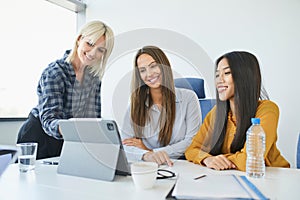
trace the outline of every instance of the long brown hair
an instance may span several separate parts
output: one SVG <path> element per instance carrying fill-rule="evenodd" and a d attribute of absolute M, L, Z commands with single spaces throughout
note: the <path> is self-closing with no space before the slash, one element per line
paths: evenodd
<path fill-rule="evenodd" d="M 161 89 L 162 95 L 162 111 L 160 115 L 159 122 L 159 143 L 163 146 L 168 145 L 171 139 L 173 126 L 175 119 L 175 90 L 172 71 L 169 61 L 165 54 L 162 50 L 157 47 L 153 46 L 145 46 L 136 53 L 134 64 L 134 68 L 131 85 L 131 114 L 132 124 L 136 137 L 143 137 L 143 130 L 146 124 L 146 123 L 150 122 L 149 109 L 153 104 L 153 101 L 151 95 L 149 95 L 149 87 L 145 84 L 141 78 L 138 68 L 137 64 L 137 60 L 141 54 L 146 54 L 152 57 L 159 65 L 161 71 L 162 77 L 162 85 Z M 145 105 L 147 101 L 148 105 Z"/>

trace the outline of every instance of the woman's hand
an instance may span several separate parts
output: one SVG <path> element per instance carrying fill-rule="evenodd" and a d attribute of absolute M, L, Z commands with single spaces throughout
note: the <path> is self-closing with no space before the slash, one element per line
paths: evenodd
<path fill-rule="evenodd" d="M 173 163 L 166 152 L 164 151 L 159 151 L 155 152 L 149 151 L 151 152 L 148 152 L 144 154 L 142 159 L 145 161 L 154 162 L 155 162 L 160 165 L 163 164 L 167 164 L 169 166 L 173 166 Z"/>
<path fill-rule="evenodd" d="M 202 162 L 206 167 L 218 170 L 234 169 L 237 167 L 229 160 L 228 160 L 226 156 L 222 155 L 218 155 L 216 156 L 212 156 L 205 158 Z"/>
<path fill-rule="evenodd" d="M 146 147 L 142 141 L 142 139 L 136 138 L 127 138 L 129 139 L 125 139 L 121 142 L 125 145 L 130 146 L 134 146 L 139 148 L 145 150 L 151 151 L 151 149 L 149 149 Z"/>

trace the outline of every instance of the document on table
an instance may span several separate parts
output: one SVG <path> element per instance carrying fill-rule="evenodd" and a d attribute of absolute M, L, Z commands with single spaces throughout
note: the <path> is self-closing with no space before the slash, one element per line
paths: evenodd
<path fill-rule="evenodd" d="M 267 199 L 245 176 L 227 175 L 220 175 L 210 174 L 196 180 L 190 176 L 184 177 L 180 175 L 178 179 L 172 194 L 177 199 Z"/>

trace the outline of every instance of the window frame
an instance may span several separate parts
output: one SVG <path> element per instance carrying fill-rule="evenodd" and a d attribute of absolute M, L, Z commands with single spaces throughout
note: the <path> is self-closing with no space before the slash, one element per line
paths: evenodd
<path fill-rule="evenodd" d="M 76 13 L 76 20 L 75 25 L 76 23 L 76 29 L 74 30 L 78 31 L 79 27 L 81 27 L 84 23 L 85 25 L 86 17 L 86 4 L 80 0 L 58 0 L 60 1 L 54 0 L 44 0 L 56 5 L 72 11 Z M 26 117 L 19 117 L 17 116 L 15 117 L 12 115 L 13 116 L 5 117 L 0 116 L 0 122 L 9 122 L 20 121 L 24 121 L 28 118 Z M 75 8 L 74 10 L 70 9 L 70 5 L 74 7 Z M 57 2 L 63 3 L 61 5 L 58 3 Z M 51 5 L 50 3 L 49 6 Z"/>

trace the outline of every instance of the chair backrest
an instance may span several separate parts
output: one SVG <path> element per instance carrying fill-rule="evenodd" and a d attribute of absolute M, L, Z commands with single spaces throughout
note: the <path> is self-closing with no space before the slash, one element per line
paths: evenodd
<path fill-rule="evenodd" d="M 300 169 L 300 132 L 298 136 L 297 149 L 297 158 L 296 156 L 297 164 L 297 168 Z"/>
<path fill-rule="evenodd" d="M 175 87 L 179 88 L 183 88 L 193 90 L 196 94 L 199 100 L 202 116 L 202 121 L 203 121 L 206 115 L 216 103 L 215 99 L 206 99 L 205 91 L 204 86 L 204 80 L 200 78 L 176 78 L 174 81 Z"/>
<path fill-rule="evenodd" d="M 199 99 L 200 105 L 202 116 L 202 121 L 203 121 L 208 112 L 209 112 L 216 103 L 216 100 L 214 99 Z"/>
<path fill-rule="evenodd" d="M 193 90 L 196 94 L 198 98 L 198 99 L 202 99 L 206 97 L 205 95 L 204 84 L 204 80 L 200 78 L 176 78 L 174 81 L 175 87 L 188 89 Z"/>

